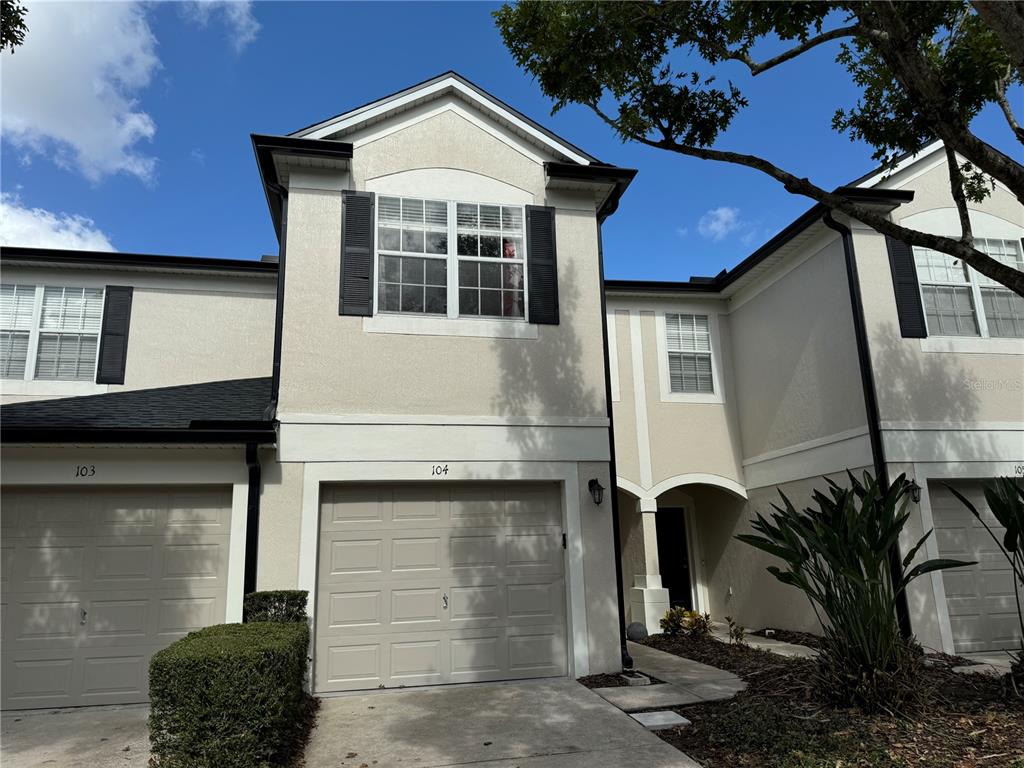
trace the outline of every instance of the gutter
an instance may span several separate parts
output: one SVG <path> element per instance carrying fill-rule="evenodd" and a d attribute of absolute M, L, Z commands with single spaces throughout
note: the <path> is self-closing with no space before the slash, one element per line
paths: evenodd
<path fill-rule="evenodd" d="M 618 626 L 622 667 L 627 670 L 633 668 L 634 662 L 628 651 L 625 618 L 625 603 L 621 551 L 622 551 L 619 512 L 613 405 L 610 367 L 609 336 L 607 313 L 606 292 L 603 287 L 604 277 L 603 244 L 602 227 L 599 219 L 597 225 L 599 272 L 602 281 L 601 300 L 600 304 L 604 359 L 604 378 L 608 425 L 609 453 L 609 469 L 612 488 L 610 489 L 615 573 L 618 614 Z"/>
<path fill-rule="evenodd" d="M 843 245 L 860 374 L 868 425 L 868 432 L 876 480 L 888 489 L 890 483 L 885 456 L 880 424 L 880 417 L 862 298 L 852 233 L 849 227 L 835 220 L 830 210 L 821 217 L 824 224 L 840 234 Z M 910 638 L 912 634 L 908 601 L 905 590 L 896 595 L 896 614 L 901 633 L 906 638 Z M 899 542 L 895 541 L 889 551 L 890 578 L 894 584 L 902 579 L 903 571 Z"/>
<path fill-rule="evenodd" d="M 259 456 L 259 443 L 252 442 L 246 444 L 245 457 L 248 474 L 246 540 L 245 545 L 243 595 L 256 591 L 256 582 L 259 536 L 261 481 L 261 468 Z"/>
<path fill-rule="evenodd" d="M 276 431 L 272 422 L 251 422 L 246 426 L 183 428 L 117 428 L 73 427 L 46 428 L 28 427 L 0 428 L 0 441 L 4 444 L 51 444 L 64 443 L 87 444 L 248 444 L 273 444 L 276 440 Z"/>
<path fill-rule="evenodd" d="M 276 272 L 278 265 L 268 262 L 219 258 L 159 255 L 11 246 L 3 246 L 0 250 L 0 264 L 11 266 L 18 264 L 69 264 L 79 267 L 97 266 L 115 268 L 184 270 L 223 273 L 244 273 L 270 276 Z"/>
<path fill-rule="evenodd" d="M 275 418 L 279 399 L 281 364 L 283 336 L 283 317 L 285 280 L 286 272 L 285 268 L 288 214 L 288 190 L 276 183 L 267 187 L 278 195 L 280 200 L 280 229 L 276 299 L 275 309 L 274 341 L 270 401 L 264 413 L 264 419 L 271 420 Z"/>

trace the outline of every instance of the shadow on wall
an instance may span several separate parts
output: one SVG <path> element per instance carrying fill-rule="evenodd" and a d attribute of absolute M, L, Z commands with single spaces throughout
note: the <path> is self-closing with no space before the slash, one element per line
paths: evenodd
<path fill-rule="evenodd" d="M 53 487 L 45 489 L 4 489 L 2 510 L 4 631 L 3 680 L 5 703 L 10 709 L 142 702 L 148 699 L 148 664 L 151 654 L 193 630 L 223 621 L 231 506 L 231 488 L 92 487 L 86 494 L 81 487 Z"/>
<path fill-rule="evenodd" d="M 747 503 L 708 488 L 693 491 L 712 612 L 717 619 L 728 613 L 754 630 L 766 625 L 789 629 L 817 631 L 818 625 L 803 593 L 781 584 L 764 570 L 774 559 L 734 539 L 737 534 L 751 532 L 750 521 L 756 512 L 769 517 L 782 489 L 799 509 L 810 504 L 813 489 L 828 491 L 823 477 L 788 482 L 780 486 L 751 489 Z M 970 385 L 972 374 L 966 370 L 956 355 L 937 353 L 922 354 L 915 350 L 916 340 L 903 340 L 894 326 L 886 325 L 873 343 L 874 370 L 882 421 L 970 422 L 977 418 L 980 397 Z M 953 430 L 930 430 L 926 432 L 904 432 L 900 434 L 900 455 L 890 450 L 887 460 L 899 465 L 901 455 L 922 455 L 928 452 L 940 457 L 978 452 L 977 434 Z M 934 611 L 931 589 L 916 589 L 909 592 L 911 616 L 921 616 Z M 844 470 L 828 476 L 842 485 L 848 481 Z M 870 467 L 849 467 L 857 476 Z M 914 532 L 912 516 L 907 533 Z"/>

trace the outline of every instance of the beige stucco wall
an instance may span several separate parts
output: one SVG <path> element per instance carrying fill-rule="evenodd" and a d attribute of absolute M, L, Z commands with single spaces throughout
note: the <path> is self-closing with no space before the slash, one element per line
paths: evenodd
<path fill-rule="evenodd" d="M 591 201 L 589 211 L 558 207 L 556 218 L 560 316 L 558 326 L 539 326 L 536 340 L 373 333 L 363 330 L 363 319 L 338 316 L 341 193 L 297 188 L 290 194 L 285 292 L 280 413 L 462 415 L 546 418 L 605 415 L 596 215 Z M 456 116 L 440 115 L 359 148 L 352 173 L 358 187 L 370 175 L 446 165 L 486 176 L 501 173 L 500 181 L 531 187 L 541 194 L 542 166 Z M 446 198 L 445 189 L 437 189 L 437 197 Z"/>
<path fill-rule="evenodd" d="M 745 459 L 856 428 L 866 423 L 842 245 L 838 235 L 817 250 L 814 255 L 732 311 L 730 317 L 737 409 Z"/>
<path fill-rule="evenodd" d="M 580 482 L 579 490 L 582 537 L 590 670 L 592 674 L 621 671 L 618 620 L 618 607 L 615 571 L 612 506 L 609 493 L 600 507 L 594 504 L 587 487 L 590 478 L 596 477 L 605 488 L 613 488 L 607 463 L 581 462 L 578 466 Z"/>
<path fill-rule="evenodd" d="M 884 236 L 860 226 L 854 226 L 854 240 L 882 422 L 1024 422 L 1024 341 L 998 340 L 1002 348 L 989 354 L 983 351 L 986 342 L 981 341 L 979 349 L 969 353 L 950 351 L 926 351 L 922 340 L 901 338 L 890 270 Z M 915 191 L 914 200 L 897 208 L 892 215 L 898 223 L 916 215 L 933 211 L 946 226 L 959 226 L 949 190 L 947 166 L 944 162 L 933 169 L 894 186 Z M 1024 206 L 999 185 L 986 201 L 970 204 L 970 209 L 1000 220 L 1011 237 L 1024 231 Z M 1016 346 L 1016 352 L 1008 353 L 1008 345 Z"/>
<path fill-rule="evenodd" d="M 78 271 L 62 267 L 58 270 L 30 269 L 10 267 L 4 269 L 4 282 L 73 286 L 134 285 L 125 380 L 124 385 L 96 385 L 92 382 L 29 382 L 0 380 L 3 403 L 135 389 L 272 375 L 276 277 L 234 277 L 121 271 L 117 272 Z"/>
<path fill-rule="evenodd" d="M 265 449 L 261 457 L 263 467 L 260 517 L 259 550 L 257 573 L 257 588 L 263 590 L 296 588 L 298 577 L 299 542 L 301 522 L 304 464 L 276 462 L 273 449 Z"/>

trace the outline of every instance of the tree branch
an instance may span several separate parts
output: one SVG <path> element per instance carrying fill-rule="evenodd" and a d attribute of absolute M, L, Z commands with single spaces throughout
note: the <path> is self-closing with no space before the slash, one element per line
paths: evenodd
<path fill-rule="evenodd" d="M 1024 129 L 1016 119 L 1006 96 L 1006 89 L 1010 74 L 1008 71 L 1006 77 L 998 79 L 995 84 L 996 96 L 996 100 L 1002 110 L 1008 124 L 1015 135 L 1019 142 L 1024 143 Z"/>
<path fill-rule="evenodd" d="M 680 144 L 662 127 L 663 138 L 657 140 L 625 130 L 617 121 L 606 114 L 593 102 L 589 107 L 606 123 L 623 136 L 651 147 L 671 151 L 683 155 L 748 167 L 759 171 L 779 181 L 788 192 L 808 197 L 834 211 L 841 212 L 881 233 L 910 244 L 932 249 L 960 259 L 979 272 L 1007 287 L 1019 295 L 1024 296 L 1024 273 L 994 259 L 963 240 L 919 231 L 896 224 L 885 214 L 864 205 L 858 204 L 836 192 L 829 192 L 804 178 L 798 177 L 757 156 L 707 148 Z M 969 219 L 966 226 L 970 232 Z"/>
<path fill-rule="evenodd" d="M 955 152 L 950 147 L 945 147 L 952 196 L 956 205 L 961 225 L 961 236 L 960 240 L 968 245 L 973 246 L 973 234 L 964 187 L 964 181 Z"/>
<path fill-rule="evenodd" d="M 763 62 L 755 62 L 746 51 L 728 51 L 723 55 L 723 59 L 740 61 L 748 66 L 752 75 L 757 75 L 787 61 L 792 59 L 821 44 L 844 37 L 851 37 L 858 34 L 869 34 L 868 30 L 859 23 L 851 26 L 834 29 L 809 39 L 785 52 Z"/>

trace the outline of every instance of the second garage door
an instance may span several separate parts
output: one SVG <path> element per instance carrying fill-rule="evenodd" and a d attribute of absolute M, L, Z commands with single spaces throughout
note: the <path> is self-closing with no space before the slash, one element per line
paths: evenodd
<path fill-rule="evenodd" d="M 977 565 L 943 570 L 942 575 L 955 651 L 959 653 L 1012 649 L 1020 646 L 1020 631 L 1017 616 L 1012 573 L 1009 564 L 986 529 L 947 488 L 939 484 L 931 484 L 929 490 L 937 544 L 940 556 L 969 561 L 976 561 Z M 956 484 L 957 490 L 969 499 L 984 516 L 985 521 L 1000 539 L 1005 531 L 987 507 L 981 482 L 962 482 Z"/>
<path fill-rule="evenodd" d="M 134 703 L 148 700 L 148 664 L 153 653 L 193 630 L 224 621 L 231 508 L 231 488 L 141 487 L 125 488 L 5 488 L 2 497 L 2 585 L 2 701 L 5 709 Z"/>
<path fill-rule="evenodd" d="M 565 675 L 567 670 L 565 600 L 561 513 L 556 485 L 437 484 L 433 485 L 325 486 L 322 490 L 316 621 L 315 687 L 317 692 Z"/>

